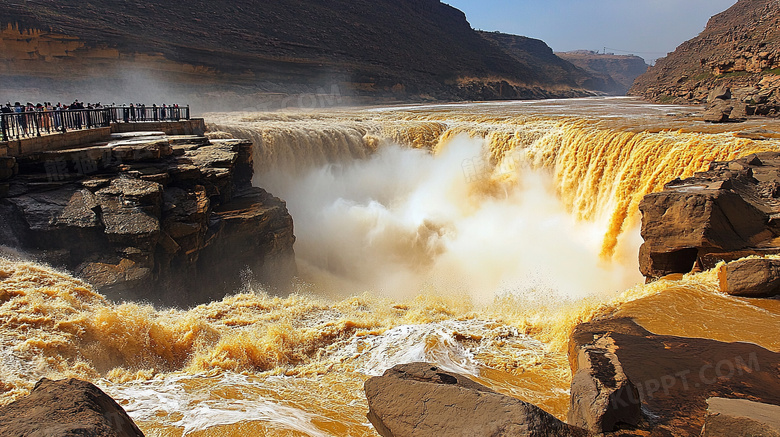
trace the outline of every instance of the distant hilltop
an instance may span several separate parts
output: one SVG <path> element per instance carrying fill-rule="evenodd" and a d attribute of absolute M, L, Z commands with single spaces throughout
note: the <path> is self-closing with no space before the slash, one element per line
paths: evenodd
<path fill-rule="evenodd" d="M 557 84 L 571 87 L 588 89 L 610 94 L 624 94 L 626 90 L 621 88 L 607 75 L 588 70 L 556 55 L 550 47 L 543 41 L 527 37 L 497 32 L 491 32 L 479 31 L 480 35 L 510 56 L 527 69 L 533 72 L 539 77 L 544 77 Z"/>
<path fill-rule="evenodd" d="M 177 86 L 176 91 L 208 88 L 210 93 L 225 92 L 238 99 L 260 92 L 266 95 L 315 92 L 338 85 L 338 95 L 405 100 L 479 100 L 584 96 L 592 94 L 586 74 L 555 57 L 549 49 L 524 53 L 521 60 L 509 54 L 471 28 L 463 12 L 436 0 L 281 0 L 270 2 L 255 0 L 195 0 L 185 3 L 173 0 L 134 0 L 117 3 L 94 0 L 0 2 L 0 77 L 6 89 L 35 89 L 54 84 L 61 90 L 64 83 L 74 89 L 103 87 L 107 90 L 149 90 L 156 95 Z M 128 79 L 139 86 L 127 86 Z"/>
<path fill-rule="evenodd" d="M 729 9 L 711 18 L 703 32 L 696 37 L 684 43 L 666 57 L 660 59 L 648 72 L 637 79 L 629 94 L 643 97 L 656 102 L 667 103 L 703 103 L 717 99 L 733 100 L 731 105 L 750 115 L 777 115 L 780 108 L 780 3 L 776 0 L 741 0 Z"/>
<path fill-rule="evenodd" d="M 618 95 L 624 95 L 630 89 L 636 78 L 645 73 L 650 68 L 643 58 L 633 55 L 618 55 L 611 53 L 602 54 L 594 51 L 584 50 L 576 50 L 578 51 L 560 52 L 556 53 L 557 56 L 583 69 L 595 77 L 600 79 L 611 86 L 605 91 Z"/>

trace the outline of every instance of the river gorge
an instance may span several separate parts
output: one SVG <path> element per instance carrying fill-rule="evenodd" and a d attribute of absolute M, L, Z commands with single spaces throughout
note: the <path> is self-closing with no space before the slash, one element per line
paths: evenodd
<path fill-rule="evenodd" d="M 749 342 L 779 353 L 780 300 L 736 298 L 721 292 L 717 270 L 669 276 L 647 284 L 639 269 L 641 200 L 676 178 L 689 178 L 715 161 L 730 161 L 753 153 L 780 150 L 780 122 L 756 118 L 740 124 L 705 124 L 687 107 L 651 104 L 628 98 L 584 99 L 320 109 L 254 113 L 211 113 L 204 116 L 211 134 L 251 140 L 254 144 L 254 184 L 285 200 L 295 223 L 297 276 L 286 290 L 267 290 L 248 274 L 243 287 L 224 299 L 183 311 L 135 303 L 113 303 L 71 275 L 18 258 L 0 258 L 0 283 L 5 290 L 0 308 L 1 402 L 7 403 L 27 393 L 40 377 L 77 377 L 94 382 L 119 402 L 148 436 L 376 436 L 368 419 L 363 382 L 399 363 L 423 361 L 469 376 L 498 392 L 531 402 L 565 421 L 570 399 L 569 335 L 576 326 L 600 316 L 628 317 L 655 334 Z"/>

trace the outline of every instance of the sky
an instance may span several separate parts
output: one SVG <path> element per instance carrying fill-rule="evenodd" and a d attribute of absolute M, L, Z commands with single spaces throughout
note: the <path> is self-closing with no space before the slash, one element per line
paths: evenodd
<path fill-rule="evenodd" d="M 589 50 L 607 51 L 617 54 L 634 54 L 642 57 L 650 63 L 672 51 L 683 42 L 699 34 L 704 28 L 710 17 L 731 7 L 737 0 L 442 0 L 464 12 L 473 28 L 489 31 L 498 31 L 541 39 L 556 51 Z"/>

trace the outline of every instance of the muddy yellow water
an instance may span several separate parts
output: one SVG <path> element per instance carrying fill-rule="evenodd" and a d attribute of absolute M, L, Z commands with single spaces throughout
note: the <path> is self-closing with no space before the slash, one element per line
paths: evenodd
<path fill-rule="evenodd" d="M 366 417 L 367 404 L 361 387 L 366 379 L 402 362 L 426 361 L 469 376 L 500 392 L 531 402 L 564 419 L 568 408 L 570 376 L 565 350 L 569 333 L 576 324 L 606 313 L 632 317 L 654 333 L 751 342 L 779 351 L 780 302 L 732 298 L 720 293 L 715 271 L 644 285 L 637 269 L 639 200 L 672 179 L 706 169 L 710 161 L 731 159 L 757 151 L 778 150 L 780 126 L 764 121 L 722 126 L 705 125 L 688 116 L 689 108 L 649 105 L 625 99 L 583 100 L 252 113 L 208 114 L 210 128 L 255 140 L 255 183 L 285 199 L 296 224 L 299 273 L 288 296 L 272 296 L 254 281 L 225 299 L 185 311 L 107 301 L 89 286 L 66 274 L 22 259 L 0 258 L 0 403 L 7 403 L 27 393 L 39 378 L 79 377 L 95 382 L 120 402 L 149 436 L 376 436 Z M 748 139 L 759 131 L 766 140 Z"/>

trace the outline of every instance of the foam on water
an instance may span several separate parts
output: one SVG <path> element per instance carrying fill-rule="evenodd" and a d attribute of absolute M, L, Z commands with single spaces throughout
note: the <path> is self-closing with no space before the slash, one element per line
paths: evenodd
<path fill-rule="evenodd" d="M 247 376 L 228 372 L 217 376 L 197 375 L 174 375 L 149 381 L 127 383 L 122 385 L 117 385 L 105 380 L 98 382 L 110 396 L 127 402 L 122 406 L 134 420 L 144 422 L 157 421 L 162 417 L 171 418 L 167 426 L 182 429 L 183 436 L 216 427 L 244 422 L 264 422 L 274 428 L 294 430 L 313 437 L 323 437 L 328 435 L 316 427 L 312 422 L 317 416 L 275 400 L 267 399 L 250 392 L 260 384 L 249 380 Z M 188 383 L 198 379 L 207 380 L 208 384 L 197 384 L 199 388 L 184 388 Z M 235 387 L 229 398 L 220 394 L 221 387 Z"/>

